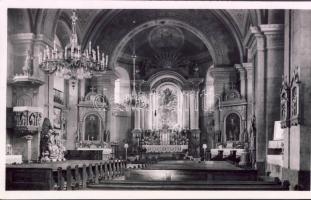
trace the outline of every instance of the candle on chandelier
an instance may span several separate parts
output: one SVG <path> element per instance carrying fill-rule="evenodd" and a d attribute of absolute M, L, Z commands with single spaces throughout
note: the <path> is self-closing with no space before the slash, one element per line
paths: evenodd
<path fill-rule="evenodd" d="M 74 48 L 72 44 L 71 47 L 71 52 L 70 57 L 72 58 L 74 55 Z"/>
<path fill-rule="evenodd" d="M 106 60 L 105 58 L 106 64 L 107 67 L 108 65 L 108 55 L 106 55 Z"/>
<path fill-rule="evenodd" d="M 92 50 L 93 60 L 96 60 L 96 51 L 94 50 Z"/>
<path fill-rule="evenodd" d="M 100 55 L 99 50 L 99 46 L 97 46 L 97 61 L 99 64 L 100 60 Z"/>
<path fill-rule="evenodd" d="M 89 47 L 88 52 L 91 53 L 92 52 L 91 45 L 91 40 L 89 43 Z"/>
<path fill-rule="evenodd" d="M 90 50 L 86 49 L 86 58 L 89 59 L 89 51 Z"/>
<path fill-rule="evenodd" d="M 102 67 L 105 67 L 105 55 L 106 54 L 102 53 L 102 58 L 101 63 Z"/>
<path fill-rule="evenodd" d="M 46 45 L 47 58 L 48 60 L 50 58 L 49 51 L 48 45 L 47 47 Z"/>
<path fill-rule="evenodd" d="M 78 52 L 77 57 L 80 58 L 81 53 L 80 50 L 81 52 L 81 47 L 79 45 L 78 48 Z"/>
<path fill-rule="evenodd" d="M 47 60 L 46 59 L 46 50 L 44 48 L 43 53 L 43 61 Z"/>
<path fill-rule="evenodd" d="M 67 59 L 67 46 L 65 46 L 65 59 Z"/>
<path fill-rule="evenodd" d="M 55 45 L 53 46 L 55 51 L 56 49 L 56 41 L 54 40 L 53 44 Z"/>

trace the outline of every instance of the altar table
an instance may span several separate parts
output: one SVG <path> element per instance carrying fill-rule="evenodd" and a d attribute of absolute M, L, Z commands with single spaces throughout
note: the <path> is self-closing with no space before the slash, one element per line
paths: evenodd
<path fill-rule="evenodd" d="M 145 149 L 146 149 L 146 153 L 174 153 L 181 152 L 188 149 L 188 145 L 145 145 L 141 146 Z"/>

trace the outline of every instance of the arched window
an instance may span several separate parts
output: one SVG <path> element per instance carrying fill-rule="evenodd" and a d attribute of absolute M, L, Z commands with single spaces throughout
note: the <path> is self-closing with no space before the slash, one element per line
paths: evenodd
<path fill-rule="evenodd" d="M 94 114 L 89 114 L 85 119 L 85 131 L 84 140 L 99 140 L 100 126 L 100 120 L 98 116 Z"/>
<path fill-rule="evenodd" d="M 235 113 L 232 113 L 228 115 L 226 119 L 226 140 L 229 141 L 239 141 L 240 137 L 240 119 L 239 115 Z"/>

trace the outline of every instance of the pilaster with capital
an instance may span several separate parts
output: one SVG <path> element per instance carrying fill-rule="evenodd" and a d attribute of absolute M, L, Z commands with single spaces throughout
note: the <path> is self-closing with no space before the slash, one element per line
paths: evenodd
<path fill-rule="evenodd" d="M 274 121 L 279 120 L 279 109 L 274 108 L 280 108 L 280 104 L 279 93 L 282 86 L 282 76 L 284 64 L 284 24 L 268 24 L 266 25 L 261 25 L 260 28 L 264 34 L 266 39 L 266 65 L 267 63 L 265 80 L 266 86 L 266 96 L 265 94 L 266 100 L 266 134 L 267 140 L 272 140 L 273 138 Z"/>
<path fill-rule="evenodd" d="M 247 129 L 250 125 L 251 119 L 253 115 L 254 109 L 254 85 L 253 81 L 254 81 L 253 75 L 254 71 L 253 68 L 253 64 L 251 63 L 242 63 L 242 64 L 246 71 L 246 97 L 248 105 L 247 106 L 247 122 L 248 120 Z"/>
<path fill-rule="evenodd" d="M 256 93 L 255 94 L 255 104 L 256 126 L 257 131 L 256 144 L 256 161 L 258 170 L 260 174 L 264 174 L 265 170 L 265 166 L 267 151 L 266 147 L 267 145 L 266 128 L 265 130 L 266 124 L 266 119 L 265 121 L 266 111 L 265 102 L 266 100 L 265 87 L 266 61 L 265 35 L 261 32 L 260 27 L 255 27 L 251 27 L 250 30 L 253 35 L 255 39 L 254 41 L 256 45 L 256 54 L 257 56 L 255 66 L 255 83 L 256 81 L 255 89 Z"/>

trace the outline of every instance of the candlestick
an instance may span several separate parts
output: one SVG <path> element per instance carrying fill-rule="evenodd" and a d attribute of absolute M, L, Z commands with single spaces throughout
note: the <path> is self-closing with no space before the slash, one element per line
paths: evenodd
<path fill-rule="evenodd" d="M 56 49 L 56 41 L 54 40 L 53 44 L 55 45 L 53 46 L 55 51 Z"/>
<path fill-rule="evenodd" d="M 108 55 L 106 55 L 106 66 L 108 66 Z"/>

